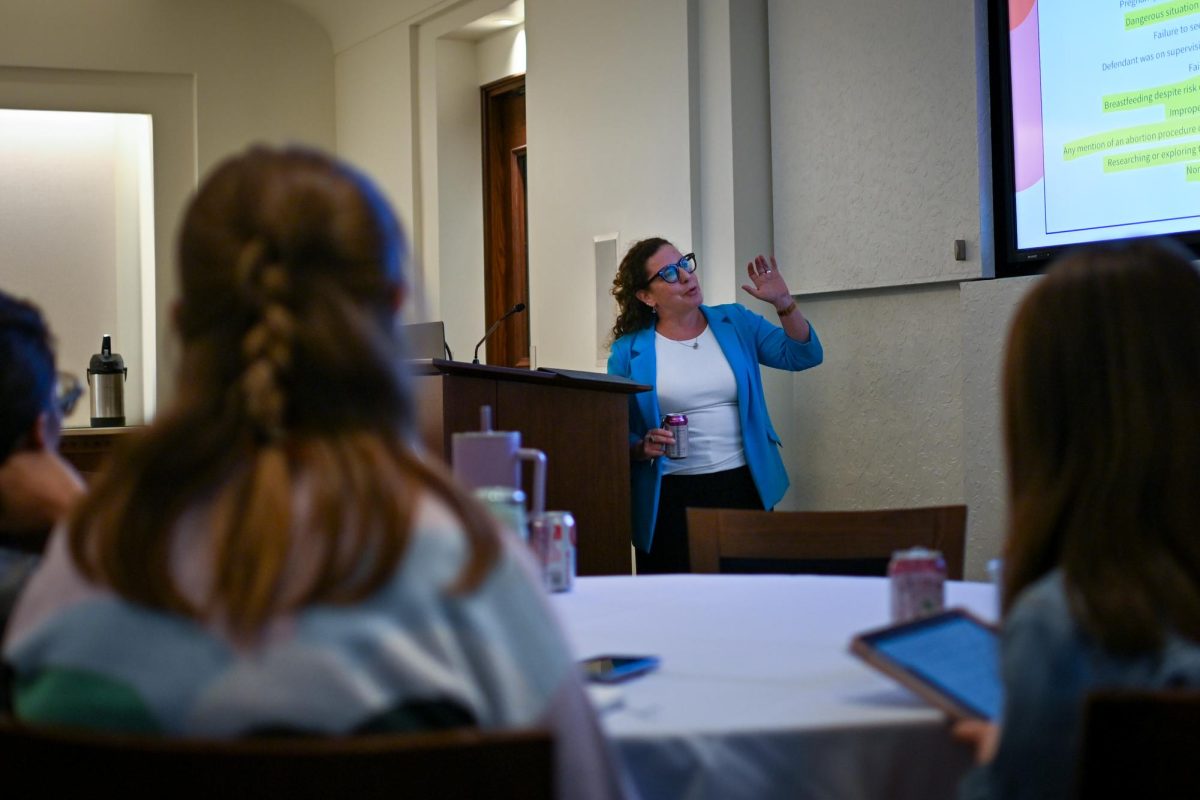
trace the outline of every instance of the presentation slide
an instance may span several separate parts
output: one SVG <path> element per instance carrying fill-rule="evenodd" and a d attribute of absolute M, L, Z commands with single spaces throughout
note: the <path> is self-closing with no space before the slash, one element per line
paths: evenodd
<path fill-rule="evenodd" d="M 1200 229 L 1200 0 L 1013 0 L 1009 7 L 1018 249 L 1025 249 L 1125 237 L 1173 233 Z"/>

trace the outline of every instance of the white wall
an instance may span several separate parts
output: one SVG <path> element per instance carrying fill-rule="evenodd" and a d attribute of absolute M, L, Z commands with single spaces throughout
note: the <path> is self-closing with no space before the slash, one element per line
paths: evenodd
<path fill-rule="evenodd" d="M 596 318 L 592 244 L 594 236 L 618 231 L 622 252 L 634 240 L 657 234 L 677 242 L 686 251 L 692 243 L 691 155 L 688 90 L 688 25 L 686 0 L 613 0 L 603 3 L 574 0 L 529 0 L 526 4 L 527 60 L 528 190 L 531 336 L 540 365 L 594 369 Z"/>
<path fill-rule="evenodd" d="M 473 347 L 485 330 L 485 313 L 482 178 L 480 158 L 481 148 L 481 113 L 475 43 L 441 38 L 437 43 L 438 230 L 439 246 L 438 276 L 443 303 L 438 318 L 445 320 L 447 342 L 458 359 L 468 360 Z"/>
<path fill-rule="evenodd" d="M 196 75 L 197 159 L 201 173 L 222 157 L 256 140 L 307 142 L 331 149 L 334 143 L 333 54 L 328 35 L 312 20 L 288 4 L 271 0 L 206 0 L 202 2 L 163 2 L 159 0 L 123 0 L 98 4 L 89 0 L 0 0 L 0 48 L 6 66 Z"/>
<path fill-rule="evenodd" d="M 475 47 L 475 58 L 477 73 L 477 86 L 483 86 L 506 77 L 525 73 L 527 67 L 525 26 L 521 24 L 502 31 L 479 41 Z"/>
<path fill-rule="evenodd" d="M 334 66 L 336 90 L 336 134 L 338 154 L 368 172 L 377 182 L 395 208 L 411 238 L 416 224 L 416 156 L 414 130 L 414 78 L 411 66 L 412 51 L 410 28 L 396 25 L 336 55 Z M 421 289 L 422 274 L 415 271 L 416 289 Z"/>
<path fill-rule="evenodd" d="M 286 4 L 272 0 L 249 3 L 238 0 L 207 0 L 203 3 L 129 0 L 99 4 L 85 0 L 0 0 L 0 47 L 6 66 L 0 70 L 0 107 L 140 112 L 154 115 L 156 307 L 159 397 L 169 394 L 174 378 L 174 350 L 166 322 L 176 286 L 172 241 L 182 207 L 198 176 L 222 158 L 254 141 L 309 143 L 331 149 L 334 143 L 333 56 L 328 36 L 310 19 Z M 51 320 L 64 333 L 71 320 Z"/>
<path fill-rule="evenodd" d="M 90 357 L 100 349 L 102 334 L 112 334 L 114 351 L 121 353 L 131 371 L 125 393 L 125 415 L 132 424 L 143 420 L 143 358 L 140 249 L 141 199 L 129 176 L 138 172 L 139 117 L 128 115 L 0 110 L 0 154 L 20 154 L 20 158 L 0 158 L 0 240 L 6 243 L 4 259 L 0 260 L 0 287 L 14 295 L 36 300 L 54 331 L 58 366 L 84 380 Z M 89 425 L 87 398 L 65 422 L 69 425 Z"/>

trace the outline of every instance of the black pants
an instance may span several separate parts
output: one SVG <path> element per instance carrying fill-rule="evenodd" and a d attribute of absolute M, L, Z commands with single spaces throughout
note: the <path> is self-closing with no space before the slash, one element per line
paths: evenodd
<path fill-rule="evenodd" d="M 662 479 L 656 524 L 650 552 L 636 551 L 637 573 L 642 574 L 685 573 L 691 571 L 688 550 L 686 508 L 721 508 L 762 509 L 763 505 L 747 465 L 736 469 L 714 473 L 691 475 L 666 475 Z"/>

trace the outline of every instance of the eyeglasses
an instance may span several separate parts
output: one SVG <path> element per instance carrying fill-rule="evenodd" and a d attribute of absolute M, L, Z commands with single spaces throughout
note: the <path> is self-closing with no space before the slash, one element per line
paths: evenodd
<path fill-rule="evenodd" d="M 84 392 L 79 379 L 70 373 L 58 372 L 56 376 L 55 391 L 55 405 L 61 416 L 65 418 L 73 411 L 77 402 Z"/>
<path fill-rule="evenodd" d="M 647 287 L 655 278 L 660 278 L 667 283 L 672 284 L 677 283 L 679 279 L 679 273 L 681 269 L 689 274 L 694 273 L 697 268 L 697 261 L 694 253 L 689 253 L 676 263 L 669 264 L 657 271 L 655 275 L 646 282 Z"/>

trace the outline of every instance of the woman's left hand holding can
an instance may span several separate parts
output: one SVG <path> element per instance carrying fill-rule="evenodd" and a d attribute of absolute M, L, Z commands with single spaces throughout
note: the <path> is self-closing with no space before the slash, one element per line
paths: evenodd
<path fill-rule="evenodd" d="M 648 460 L 665 455 L 666 448 L 674 442 L 674 435 L 669 431 L 663 428 L 652 428 L 631 448 L 633 460 Z"/>

